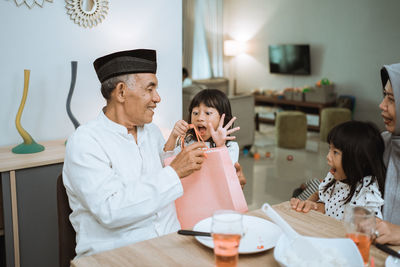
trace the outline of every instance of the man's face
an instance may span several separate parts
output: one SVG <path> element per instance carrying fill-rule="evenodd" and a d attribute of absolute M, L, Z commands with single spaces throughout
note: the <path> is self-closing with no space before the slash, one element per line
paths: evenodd
<path fill-rule="evenodd" d="M 381 115 L 384 121 L 385 125 L 386 128 L 389 132 L 394 133 L 396 124 L 396 112 L 395 101 L 393 93 L 393 90 L 390 82 L 389 79 L 385 86 L 384 93 L 384 97 L 382 101 L 379 106 L 381 110 Z"/>
<path fill-rule="evenodd" d="M 151 73 L 141 73 L 137 74 L 133 74 L 135 77 L 132 82 L 128 82 L 126 85 L 128 88 L 124 105 L 124 110 L 128 120 L 129 126 L 141 126 L 148 123 L 152 122 L 152 120 L 156 106 L 161 100 L 161 99 L 157 91 L 158 81 L 156 75 Z"/>

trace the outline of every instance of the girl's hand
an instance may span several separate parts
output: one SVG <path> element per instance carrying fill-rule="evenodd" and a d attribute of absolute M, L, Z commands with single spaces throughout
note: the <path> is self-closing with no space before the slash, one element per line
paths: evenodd
<path fill-rule="evenodd" d="M 318 203 L 314 202 L 315 201 L 305 200 L 305 201 L 295 198 L 291 198 L 290 202 L 291 208 L 297 211 L 298 212 L 302 212 L 306 213 L 310 211 L 311 210 L 318 210 Z"/>
<path fill-rule="evenodd" d="M 171 133 L 171 136 L 175 139 L 182 136 L 186 136 L 185 135 L 189 128 L 189 124 L 185 121 L 184 120 L 180 120 L 176 122 L 173 129 Z"/>
<path fill-rule="evenodd" d="M 164 151 L 170 151 L 174 150 L 176 141 L 177 138 L 181 136 L 185 136 L 186 133 L 189 128 L 189 124 L 183 120 L 181 120 L 176 122 L 173 129 L 170 134 L 168 139 L 164 146 Z"/>
<path fill-rule="evenodd" d="M 243 173 L 242 168 L 238 162 L 237 161 L 234 165 L 235 169 L 236 169 L 236 173 L 238 177 L 242 190 L 243 189 L 247 181 L 246 178 Z"/>
<path fill-rule="evenodd" d="M 219 123 L 218 127 L 215 131 L 211 123 L 207 124 L 210 130 L 211 136 L 213 140 L 217 147 L 220 147 L 225 145 L 226 141 L 231 140 L 233 140 L 237 137 L 233 136 L 228 136 L 231 134 L 241 129 L 239 128 L 241 127 L 236 127 L 232 129 L 228 130 L 236 119 L 236 117 L 233 117 L 223 128 L 224 119 L 226 114 L 222 114 Z"/>

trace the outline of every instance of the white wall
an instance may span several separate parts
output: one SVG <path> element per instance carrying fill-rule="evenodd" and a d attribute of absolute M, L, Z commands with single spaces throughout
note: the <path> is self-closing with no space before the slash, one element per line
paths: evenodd
<path fill-rule="evenodd" d="M 400 62 L 400 38 L 399 19 L 400 1 L 396 0 L 333 0 L 278 0 L 224 0 L 224 26 L 225 38 L 247 41 L 249 48 L 249 53 L 236 57 L 237 69 L 237 79 L 239 92 L 257 88 L 278 89 L 308 85 L 312 85 L 321 78 L 326 77 L 333 81 L 339 94 L 351 94 L 356 96 L 356 104 L 355 119 L 369 120 L 383 126 L 378 105 L 382 98 L 382 94 L 379 71 L 382 65 Z M 312 76 L 275 75 L 269 73 L 268 56 L 268 45 L 280 43 L 306 43 L 311 45 L 311 60 Z"/>
<path fill-rule="evenodd" d="M 157 50 L 158 66 L 159 91 L 162 101 L 158 107 L 153 121 L 163 129 L 170 129 L 181 116 L 181 66 L 182 50 L 181 46 L 182 10 L 182 0 L 148 0 L 144 1 L 134 0 L 109 0 L 109 13 L 101 24 L 91 29 L 87 29 L 74 24 L 66 13 L 65 1 L 44 2 L 43 7 L 36 5 L 30 10 L 25 4 L 17 7 L 13 0 L 0 0 L 0 11 L 1 38 L 0 47 L 0 100 L 0 146 L 19 144 L 22 140 L 15 127 L 15 118 L 22 97 L 24 69 L 31 69 L 28 97 L 21 120 L 22 127 L 27 130 L 37 142 L 49 140 L 66 138 L 75 130 L 67 115 L 65 106 L 71 79 L 71 69 L 70 62 L 74 60 L 78 61 L 77 81 L 70 108 L 78 121 L 82 124 L 96 117 L 105 103 L 100 92 L 100 84 L 93 68 L 92 63 L 96 58 L 112 52 L 137 48 L 151 48 Z"/>

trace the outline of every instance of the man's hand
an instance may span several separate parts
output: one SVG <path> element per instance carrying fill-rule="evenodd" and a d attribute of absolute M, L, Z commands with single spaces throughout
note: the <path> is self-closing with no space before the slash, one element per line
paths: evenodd
<path fill-rule="evenodd" d="M 290 202 L 291 208 L 299 212 L 303 212 L 306 213 L 312 210 L 318 211 L 324 213 L 324 205 L 323 203 L 319 203 L 309 200 L 305 200 L 305 201 L 295 198 L 291 198 Z"/>
<path fill-rule="evenodd" d="M 204 154 L 205 152 L 201 149 L 207 147 L 201 142 L 197 142 L 184 148 L 175 158 L 170 165 L 176 172 L 179 177 L 183 178 L 189 175 L 195 171 L 200 169 L 202 164 L 204 160 Z"/>
<path fill-rule="evenodd" d="M 381 220 L 377 218 L 376 221 L 376 232 L 378 235 L 375 240 L 375 242 L 383 244 L 398 245 L 400 245 L 400 226 L 398 225 L 392 224 L 386 221 Z"/>
<path fill-rule="evenodd" d="M 242 171 L 242 168 L 238 162 L 237 161 L 234 165 L 235 169 L 236 169 L 236 173 L 238 177 L 240 184 L 242 188 L 243 189 L 246 183 L 246 179 Z"/>

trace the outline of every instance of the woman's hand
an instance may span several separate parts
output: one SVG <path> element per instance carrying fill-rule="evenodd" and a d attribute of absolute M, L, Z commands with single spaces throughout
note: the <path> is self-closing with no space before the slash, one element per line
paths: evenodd
<path fill-rule="evenodd" d="M 375 240 L 375 242 L 383 244 L 400 245 L 400 226 L 395 224 L 390 223 L 386 221 L 381 220 L 377 218 L 376 221 L 376 232 L 377 236 Z"/>
<path fill-rule="evenodd" d="M 226 114 L 222 114 L 219 123 L 218 127 L 215 131 L 211 123 L 207 124 L 210 130 L 211 136 L 213 140 L 217 147 L 220 147 L 225 145 L 226 141 L 231 140 L 233 140 L 237 137 L 233 136 L 229 136 L 231 134 L 241 129 L 239 128 L 241 127 L 236 127 L 232 129 L 228 129 L 232 126 L 233 122 L 237 119 L 234 116 L 223 128 L 224 119 Z"/>

